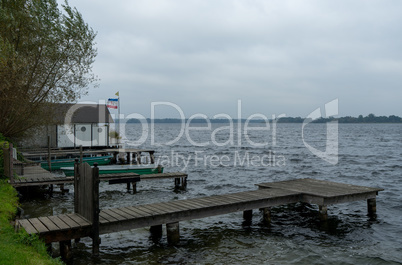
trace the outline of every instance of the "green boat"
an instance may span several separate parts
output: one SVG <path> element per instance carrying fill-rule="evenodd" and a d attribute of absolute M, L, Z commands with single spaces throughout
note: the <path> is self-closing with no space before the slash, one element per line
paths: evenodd
<path fill-rule="evenodd" d="M 75 162 L 75 158 L 65 158 L 61 159 L 55 159 L 51 160 L 51 169 L 54 170 L 59 170 L 63 167 L 73 167 Z M 112 154 L 107 156 L 87 157 L 83 157 L 83 162 L 85 162 L 92 166 L 94 163 L 98 163 L 98 165 L 106 165 L 110 164 L 113 158 Z M 41 161 L 41 167 L 47 170 L 49 170 L 49 166 L 47 161 Z"/>
<path fill-rule="evenodd" d="M 99 170 L 99 174 L 108 174 L 129 173 L 136 173 L 140 175 L 151 174 L 163 173 L 163 167 L 154 165 L 109 165 L 105 166 L 98 166 Z M 62 167 L 61 169 L 65 174 L 67 176 L 73 176 L 74 174 L 74 167 Z"/>

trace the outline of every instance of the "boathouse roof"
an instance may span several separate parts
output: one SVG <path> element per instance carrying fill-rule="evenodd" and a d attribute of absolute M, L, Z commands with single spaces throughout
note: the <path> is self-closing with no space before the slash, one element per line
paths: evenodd
<path fill-rule="evenodd" d="M 96 104 L 83 104 L 77 103 L 79 104 L 65 103 L 60 103 L 56 105 L 55 118 L 55 124 L 84 123 L 114 123 L 114 122 L 106 105 Z"/>

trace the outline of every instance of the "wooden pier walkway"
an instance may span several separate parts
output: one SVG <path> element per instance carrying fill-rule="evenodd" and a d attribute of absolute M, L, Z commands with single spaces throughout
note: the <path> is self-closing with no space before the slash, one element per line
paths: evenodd
<path fill-rule="evenodd" d="M 51 185 L 59 185 L 70 184 L 74 183 L 74 177 L 72 176 L 65 177 L 56 175 L 44 169 L 39 166 L 29 166 L 24 168 L 24 175 L 17 175 L 17 177 L 9 181 L 11 185 L 17 188 L 22 187 L 42 186 Z M 109 184 L 113 184 L 126 183 L 129 185 L 132 182 L 134 191 L 136 191 L 136 182 L 147 180 L 170 179 L 174 179 L 175 187 L 181 188 L 185 188 L 187 184 L 187 180 L 188 174 L 181 172 L 168 172 L 166 173 L 160 173 L 152 174 L 140 175 L 136 173 L 126 173 L 104 174 L 100 175 L 99 178 L 100 181 L 109 181 Z M 127 186 L 128 190 L 131 187 Z"/>
<path fill-rule="evenodd" d="M 357 200 L 367 199 L 369 214 L 376 214 L 376 194 L 383 189 L 358 186 L 332 182 L 309 179 L 299 179 L 287 181 L 258 184 L 260 189 L 251 191 L 189 199 L 109 209 L 99 209 L 98 183 L 97 168 L 92 169 L 87 165 L 80 166 L 80 171 L 88 174 L 80 173 L 81 180 L 74 184 L 78 186 L 77 191 L 82 193 L 76 195 L 75 214 L 20 220 L 16 222 L 17 228 L 24 228 L 29 234 L 37 234 L 48 243 L 58 241 L 64 247 L 73 239 L 90 236 L 93 240 L 93 252 L 96 256 L 99 252 L 99 235 L 102 234 L 127 230 L 144 227 L 151 227 L 151 233 L 162 234 L 162 225 L 166 223 L 168 243 L 176 244 L 179 240 L 179 222 L 189 220 L 230 213 L 239 211 L 243 211 L 243 218 L 251 219 L 253 209 L 260 209 L 263 213 L 263 220 L 268 224 L 271 219 L 270 207 L 299 202 L 317 203 L 320 207 L 320 217 L 326 221 L 327 211 L 326 204 L 342 203 Z M 88 190 L 93 191 L 93 196 L 88 195 Z"/>

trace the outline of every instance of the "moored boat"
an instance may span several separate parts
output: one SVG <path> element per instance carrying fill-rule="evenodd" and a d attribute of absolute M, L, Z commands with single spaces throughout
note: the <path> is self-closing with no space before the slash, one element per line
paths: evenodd
<path fill-rule="evenodd" d="M 94 163 L 98 163 L 98 165 L 106 165 L 110 164 L 114 156 L 110 155 L 106 155 L 108 156 L 99 156 L 87 157 L 83 157 L 83 162 L 85 162 L 92 166 Z M 54 170 L 59 170 L 63 167 L 73 167 L 75 162 L 75 158 L 65 158 L 61 159 L 55 159 L 51 160 L 51 169 Z M 47 161 L 41 161 L 40 163 L 42 168 L 49 170 L 49 166 Z"/>
<path fill-rule="evenodd" d="M 141 165 L 114 165 L 98 166 L 99 170 L 99 174 L 108 174 L 129 173 L 136 173 L 140 175 L 148 174 L 152 174 L 163 173 L 163 167 L 154 165 L 155 164 L 147 165 L 143 165 L 139 164 Z M 65 174 L 67 176 L 73 176 L 74 174 L 74 167 L 62 167 L 61 169 Z"/>

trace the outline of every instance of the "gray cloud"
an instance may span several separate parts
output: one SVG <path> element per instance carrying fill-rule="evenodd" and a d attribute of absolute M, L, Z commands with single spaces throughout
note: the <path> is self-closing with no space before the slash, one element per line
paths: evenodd
<path fill-rule="evenodd" d="M 402 8 L 402 2 L 389 0 L 383 1 L 362 0 L 348 1 L 262 1 L 257 0 L 179 1 L 108 1 L 70 0 L 70 5 L 77 7 L 87 21 L 98 33 L 97 43 L 99 54 L 94 69 L 101 79 L 100 88 L 90 90 L 89 96 L 83 99 L 95 101 L 113 96 L 119 90 L 122 97 L 122 111 L 126 113 L 137 112 L 149 117 L 151 101 L 170 101 L 180 106 L 187 116 L 200 112 L 210 116 L 223 112 L 236 116 L 237 99 L 242 99 L 244 116 L 262 112 L 267 115 L 285 113 L 290 116 L 305 116 L 334 98 L 339 98 L 339 108 L 341 116 L 374 113 L 378 115 L 402 114 L 401 103 L 402 59 L 401 46 L 402 18 L 399 12 Z M 165 112 L 160 116 L 176 114 Z"/>

